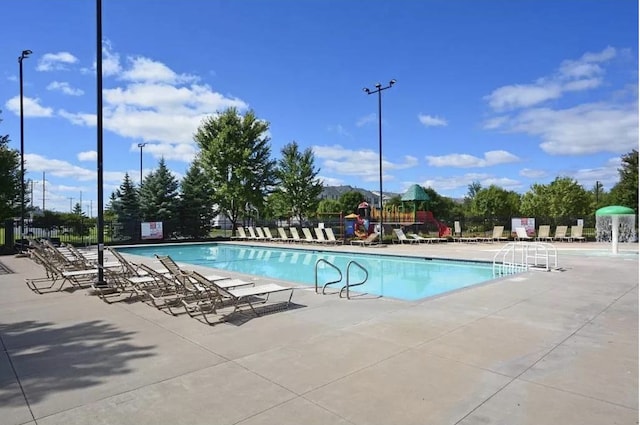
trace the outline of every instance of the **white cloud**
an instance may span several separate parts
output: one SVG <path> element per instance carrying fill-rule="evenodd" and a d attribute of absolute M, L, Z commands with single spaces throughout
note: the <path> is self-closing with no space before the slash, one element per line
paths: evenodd
<path fill-rule="evenodd" d="M 555 155 L 581 155 L 601 152 L 624 153 L 638 146 L 638 104 L 616 105 L 604 103 L 593 103 L 580 105 L 572 108 L 555 110 L 547 108 L 538 108 L 525 111 L 515 116 L 504 130 L 511 132 L 523 132 L 531 135 L 538 136 L 543 140 L 540 146 L 543 151 Z"/>
<path fill-rule="evenodd" d="M 495 165 L 516 162 L 520 160 L 518 157 L 504 150 L 498 150 L 494 151 L 489 151 L 484 153 L 484 159 L 467 154 L 452 154 L 440 156 L 426 156 L 426 160 L 430 166 L 439 167 L 457 167 L 461 168 L 484 167 L 494 166 Z"/>
<path fill-rule="evenodd" d="M 565 91 L 578 91 L 590 89 L 600 86 L 602 82 L 601 76 L 605 71 L 598 63 L 606 62 L 616 56 L 616 50 L 610 46 L 602 51 L 597 53 L 585 53 L 580 59 L 563 61 L 556 72 L 550 77 L 541 78 L 531 84 L 516 84 L 503 86 L 496 89 L 490 94 L 485 97 L 492 109 L 500 111 L 529 107 L 550 100 L 560 98 Z"/>
<path fill-rule="evenodd" d="M 150 155 L 155 159 L 165 158 L 167 160 L 175 160 L 189 163 L 193 160 L 198 150 L 194 144 L 190 143 L 178 143 L 174 144 L 168 143 L 148 143 L 143 149 L 143 153 L 146 155 Z M 130 151 L 139 151 L 138 143 L 130 145 Z"/>
<path fill-rule="evenodd" d="M 80 96 L 84 94 L 84 91 L 80 89 L 71 87 L 68 82 L 63 82 L 53 81 L 47 86 L 47 90 L 59 91 L 65 94 L 73 96 Z"/>
<path fill-rule="evenodd" d="M 341 179 L 331 177 L 321 176 L 316 177 L 318 178 L 324 186 L 337 186 L 344 185 L 345 181 Z"/>
<path fill-rule="evenodd" d="M 195 76 L 184 74 L 177 74 L 164 64 L 142 56 L 129 58 L 130 67 L 120 74 L 120 78 L 128 81 L 139 82 L 160 82 L 173 84 L 177 83 L 194 82 L 199 79 Z"/>
<path fill-rule="evenodd" d="M 328 126 L 328 130 L 329 132 L 333 132 L 341 136 L 350 137 L 351 137 L 351 134 L 340 124 L 336 124 L 338 125 L 330 125 Z"/>
<path fill-rule="evenodd" d="M 102 44 L 102 71 L 104 77 L 114 76 L 120 74 L 122 71 L 122 67 L 120 64 L 120 58 L 119 54 L 113 51 L 111 44 L 109 40 L 104 40 Z M 81 68 L 81 72 L 87 74 L 91 73 L 95 75 L 97 66 L 95 59 L 91 68 Z"/>
<path fill-rule="evenodd" d="M 67 65 L 76 63 L 78 60 L 75 56 L 68 52 L 59 52 L 57 53 L 47 53 L 41 56 L 36 67 L 36 71 L 42 71 L 46 72 L 48 71 L 63 70 L 67 70 Z"/>
<path fill-rule="evenodd" d="M 93 126 L 97 125 L 97 119 L 96 114 L 74 113 L 69 112 L 63 109 L 59 109 L 57 113 L 59 116 L 68 120 L 73 124 L 78 125 Z"/>
<path fill-rule="evenodd" d="M 93 151 L 89 151 L 83 152 L 78 153 L 77 157 L 79 161 L 96 161 L 97 159 L 97 152 L 92 150 Z"/>
<path fill-rule="evenodd" d="M 36 98 L 23 97 L 23 109 L 24 117 L 51 117 L 53 114 L 53 108 L 45 107 L 40 104 L 40 99 Z M 20 96 L 15 96 L 7 101 L 5 105 L 10 111 L 19 116 L 20 114 Z"/>
<path fill-rule="evenodd" d="M 496 116 L 498 117 L 491 118 L 485 121 L 484 125 L 483 123 L 483 128 L 488 130 L 500 128 L 502 126 L 506 123 L 507 123 L 510 117 L 508 116 Z"/>
<path fill-rule="evenodd" d="M 150 142 L 159 142 L 155 148 L 158 152 L 148 151 L 155 154 L 164 155 L 166 159 L 192 160 L 195 150 L 193 144 L 193 135 L 204 118 L 230 107 L 242 110 L 249 108 L 247 103 L 240 99 L 223 95 L 205 84 L 196 83 L 197 77 L 185 74 L 178 74 L 164 64 L 151 59 L 139 56 L 127 59 L 125 68 L 121 66 L 119 55 L 112 50 L 110 43 L 103 43 L 103 56 L 111 61 L 108 68 L 103 67 L 104 74 L 115 75 L 120 81 L 125 81 L 124 85 L 104 90 L 104 128 L 120 136 Z M 91 113 L 73 112 L 61 109 L 57 114 L 77 125 L 96 126 L 96 115 Z"/>
<path fill-rule="evenodd" d="M 348 176 L 356 176 L 367 182 L 379 181 L 379 153 L 371 150 L 354 150 L 346 149 L 339 145 L 327 146 L 316 146 L 312 147 L 315 157 L 321 160 L 321 170 Z M 418 165 L 418 159 L 408 155 L 403 158 L 403 162 L 399 163 L 394 163 L 383 158 L 383 173 L 391 171 L 411 168 Z M 393 175 L 384 174 L 383 179 L 388 181 L 394 179 Z"/>
<path fill-rule="evenodd" d="M 437 177 L 423 181 L 421 185 L 425 187 L 430 187 L 438 192 L 461 190 L 461 193 L 466 193 L 468 187 L 472 182 L 477 181 L 484 187 L 487 187 L 493 184 L 503 188 L 506 190 L 515 190 L 522 187 L 521 182 L 513 179 L 496 177 L 488 174 L 480 173 L 468 173 L 460 176 L 444 177 Z"/>
<path fill-rule="evenodd" d="M 556 84 L 542 86 L 528 85 L 513 85 L 500 87 L 492 92 L 489 96 L 484 98 L 488 100 L 491 107 L 496 110 L 505 110 L 514 108 L 531 106 L 544 101 L 559 98 L 562 92 L 561 86 Z"/>
<path fill-rule="evenodd" d="M 356 125 L 358 127 L 362 127 L 370 123 L 376 122 L 375 121 L 377 116 L 374 112 L 370 114 L 365 116 L 357 120 Z"/>
<path fill-rule="evenodd" d="M 424 114 L 420 114 L 419 113 L 418 118 L 421 123 L 427 127 L 434 126 L 447 126 L 448 124 L 447 120 L 446 119 L 435 116 L 428 115 Z"/>
<path fill-rule="evenodd" d="M 85 168 L 74 165 L 66 161 L 55 159 L 47 158 L 37 154 L 25 154 L 25 166 L 29 172 L 46 172 L 47 176 L 51 176 L 67 178 L 73 178 L 80 181 L 87 181 L 96 180 L 97 176 L 95 168 Z M 125 172 L 103 172 L 103 179 L 107 182 L 120 183 L 124 177 Z"/>
<path fill-rule="evenodd" d="M 548 172 L 541 170 L 540 170 L 524 168 L 520 170 L 519 175 L 528 178 L 534 179 L 538 179 L 543 178 L 548 176 Z"/>

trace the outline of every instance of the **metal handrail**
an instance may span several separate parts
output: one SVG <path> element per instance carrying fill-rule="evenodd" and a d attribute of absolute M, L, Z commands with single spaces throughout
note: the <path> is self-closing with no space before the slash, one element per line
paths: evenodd
<path fill-rule="evenodd" d="M 360 264 L 357 261 L 353 260 L 348 263 L 346 273 L 347 277 L 346 281 L 346 285 L 342 288 L 339 294 L 340 298 L 342 298 L 342 293 L 346 288 L 346 295 L 347 299 L 350 299 L 349 288 L 353 286 L 358 286 L 364 284 L 368 279 L 369 274 L 367 270 Z M 363 281 L 354 284 L 350 284 L 350 278 L 349 271 L 352 265 L 359 267 L 365 273 L 365 277 Z"/>
<path fill-rule="evenodd" d="M 325 283 L 322 289 L 322 294 L 325 295 L 325 288 L 329 285 L 342 281 L 343 276 L 341 270 L 334 264 L 325 259 L 321 258 L 316 261 L 315 268 L 314 273 L 315 271 L 315 292 L 318 293 L 318 267 L 320 263 L 324 263 L 333 268 L 337 271 L 340 277 L 338 280 L 332 281 Z"/>

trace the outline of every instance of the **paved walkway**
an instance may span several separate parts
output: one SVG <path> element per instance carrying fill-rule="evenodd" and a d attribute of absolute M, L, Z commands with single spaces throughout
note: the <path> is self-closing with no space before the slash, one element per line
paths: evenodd
<path fill-rule="evenodd" d="M 0 257 L 0 261 L 15 273 L 0 276 L 0 424 L 25 424 L 307 424 L 408 424 L 538 424 L 638 424 L 638 256 L 607 257 L 587 255 L 597 244 L 559 244 L 562 272 L 531 272 L 418 302 L 365 298 L 348 301 L 298 288 L 294 295 L 295 308 L 259 317 L 238 314 L 231 322 L 209 327 L 185 315 L 174 317 L 139 302 L 120 302 L 109 305 L 84 290 L 37 295 L 27 289 L 23 278 L 43 275 L 43 270 L 27 258 Z M 499 244 L 443 244 L 387 247 L 384 251 L 442 257 L 490 259 Z M 637 245 L 625 245 L 621 248 L 637 251 Z"/>

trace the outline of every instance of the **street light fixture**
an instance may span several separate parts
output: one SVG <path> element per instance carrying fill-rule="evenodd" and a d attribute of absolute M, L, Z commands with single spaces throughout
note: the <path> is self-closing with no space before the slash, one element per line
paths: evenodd
<path fill-rule="evenodd" d="M 33 53 L 31 50 L 23 50 L 18 58 L 19 66 L 20 101 L 20 141 L 21 163 L 21 189 L 20 193 L 21 199 L 20 198 L 21 210 L 21 244 L 24 237 L 24 220 L 25 216 L 24 193 L 25 186 L 24 179 L 24 123 L 23 100 L 23 60 Z"/>
<path fill-rule="evenodd" d="M 375 91 L 365 87 L 363 90 L 368 95 L 376 93 L 378 94 L 378 119 L 379 141 L 379 171 L 380 209 L 380 236 L 382 241 L 383 233 L 383 187 L 382 154 L 382 99 L 381 92 L 392 87 L 396 83 L 396 79 L 392 79 L 387 86 L 382 86 L 379 82 L 375 86 Z"/>
<path fill-rule="evenodd" d="M 140 149 L 140 186 L 142 186 L 143 172 L 143 160 L 142 155 L 143 151 L 143 147 L 147 145 L 147 143 L 138 143 L 138 145 L 137 145 Z"/>

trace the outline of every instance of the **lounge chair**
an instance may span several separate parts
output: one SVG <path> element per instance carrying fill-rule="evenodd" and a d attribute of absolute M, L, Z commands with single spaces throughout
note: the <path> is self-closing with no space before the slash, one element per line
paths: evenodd
<path fill-rule="evenodd" d="M 209 281 L 200 274 L 194 271 L 191 276 L 200 284 L 215 294 L 216 301 L 212 303 L 212 312 L 216 313 L 218 307 L 227 303 L 233 306 L 233 313 L 240 311 L 243 305 L 247 305 L 256 316 L 260 316 L 254 307 L 255 303 L 263 304 L 267 302 L 272 294 L 281 292 L 290 291 L 290 294 L 286 304 L 287 309 L 290 304 L 293 294 L 294 288 L 282 286 L 274 283 L 270 283 L 258 285 L 252 287 L 230 288 L 225 288 L 215 281 Z"/>
<path fill-rule="evenodd" d="M 582 237 L 583 230 L 583 226 L 575 225 L 576 226 L 571 226 L 570 237 L 569 235 L 568 239 L 570 242 L 577 241 L 583 242 L 587 239 L 583 236 Z"/>
<path fill-rule="evenodd" d="M 236 230 L 237 230 L 237 236 L 236 236 L 231 239 L 242 240 L 248 240 L 249 238 L 245 231 L 244 227 L 239 226 Z"/>
<path fill-rule="evenodd" d="M 567 236 L 566 235 L 568 226 L 556 226 L 555 233 L 553 239 L 555 241 L 557 240 L 562 241 L 567 240 Z"/>
<path fill-rule="evenodd" d="M 478 242 L 478 238 L 472 237 L 463 237 L 462 234 L 461 226 L 459 221 L 454 221 L 454 227 L 453 240 L 459 242 Z"/>
<path fill-rule="evenodd" d="M 304 242 L 304 241 L 300 236 L 298 232 L 296 227 L 290 227 L 290 230 L 292 237 L 293 242 Z"/>
<path fill-rule="evenodd" d="M 419 241 L 415 239 L 411 239 L 407 238 L 407 237 L 402 229 L 393 229 L 394 234 L 396 235 L 397 239 L 400 244 L 406 244 L 404 243 L 410 244 L 414 244 L 419 243 Z M 394 238 L 393 242 L 395 243 L 396 241 Z"/>
<path fill-rule="evenodd" d="M 508 239 L 507 237 L 503 236 L 504 230 L 504 226 L 494 226 L 493 232 L 492 234 L 491 241 L 499 241 L 497 242 L 503 241 L 507 241 Z"/>
<path fill-rule="evenodd" d="M 535 239 L 535 240 L 540 241 L 552 241 L 553 239 L 550 235 L 550 225 L 540 225 L 538 229 L 538 233 Z"/>
<path fill-rule="evenodd" d="M 287 235 L 287 234 L 284 228 L 280 227 L 277 230 L 280 237 L 276 240 L 289 243 L 294 241 Z"/>
<path fill-rule="evenodd" d="M 44 294 L 43 289 L 47 292 L 60 291 L 66 283 L 70 283 L 75 288 L 89 288 L 98 274 L 98 268 L 91 268 L 67 270 L 63 269 L 56 263 L 45 257 L 41 252 L 34 251 L 30 253 L 34 260 L 45 268 L 47 277 L 37 278 L 28 278 L 24 281 L 31 290 L 39 294 Z M 62 281 L 57 289 L 52 289 L 58 281 Z M 39 286 L 43 282 L 50 282 L 50 286 Z"/>
<path fill-rule="evenodd" d="M 334 243 L 329 241 L 325 238 L 324 232 L 322 228 L 314 228 L 314 232 L 316 236 L 315 242 L 317 242 L 323 244 Z"/>
<path fill-rule="evenodd" d="M 369 246 L 376 245 L 380 242 L 378 242 L 379 233 L 371 233 L 367 238 L 363 239 L 354 239 L 350 241 L 351 246 L 352 245 Z"/>
<path fill-rule="evenodd" d="M 517 227 L 515 228 L 516 234 L 515 240 L 518 241 L 530 241 L 534 239 L 528 235 L 525 227 Z"/>
<path fill-rule="evenodd" d="M 328 243 L 341 244 L 345 243 L 344 242 L 343 240 L 339 240 L 336 238 L 332 228 L 325 228 L 326 236 L 327 234 L 327 239 Z"/>
<path fill-rule="evenodd" d="M 269 227 L 262 227 L 264 235 L 267 239 L 267 240 L 274 241 L 279 241 L 279 238 L 273 236 L 271 232 Z"/>
<path fill-rule="evenodd" d="M 256 227 L 255 230 L 257 234 L 258 239 L 266 241 L 270 241 L 272 239 L 271 237 L 266 235 L 263 228 L 259 227 Z"/>
<path fill-rule="evenodd" d="M 250 239 L 258 240 L 262 241 L 266 241 L 267 239 L 262 230 L 260 227 L 254 228 L 255 227 L 250 227 L 248 228 L 250 235 Z"/>
<path fill-rule="evenodd" d="M 315 239 L 314 239 L 311 233 L 309 228 L 303 227 L 302 230 L 304 237 L 303 241 L 308 243 L 312 243 L 319 242 Z"/>

